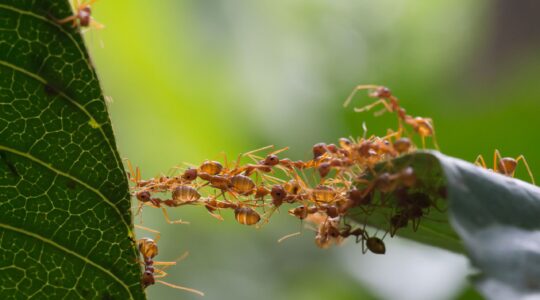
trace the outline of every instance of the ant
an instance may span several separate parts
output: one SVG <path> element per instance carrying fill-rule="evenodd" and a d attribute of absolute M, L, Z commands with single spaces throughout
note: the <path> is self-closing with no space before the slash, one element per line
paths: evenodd
<path fill-rule="evenodd" d="M 425 148 L 425 137 L 432 137 L 435 148 L 439 150 L 432 119 L 420 117 L 413 117 L 406 114 L 406 110 L 400 106 L 398 98 L 393 95 L 389 88 L 383 86 L 371 85 L 359 85 L 355 87 L 350 95 L 343 104 L 346 108 L 358 91 L 363 90 L 370 90 L 369 97 L 378 99 L 378 101 L 364 107 L 354 109 L 355 112 L 362 112 L 367 111 L 376 106 L 381 104 L 386 108 L 381 112 L 387 111 L 391 113 L 397 113 L 399 125 L 398 134 L 403 131 L 402 121 L 413 127 L 414 131 L 419 134 L 422 140 L 423 148 Z M 376 113 L 378 116 L 380 113 Z"/>
<path fill-rule="evenodd" d="M 315 241 L 316 245 L 321 248 L 324 249 L 328 248 L 333 241 L 336 244 L 340 244 L 342 240 L 339 229 L 339 218 L 331 218 L 327 216 L 324 221 L 318 224 L 317 235 L 316 233 Z M 311 218 L 310 221 L 315 223 L 318 221 Z"/>
<path fill-rule="evenodd" d="M 145 190 L 140 191 L 135 193 L 136 198 L 140 201 L 139 208 L 138 206 L 137 215 L 141 212 L 144 204 L 148 204 L 154 207 L 162 207 L 162 212 L 167 223 L 172 224 L 189 224 L 189 222 L 178 220 L 171 221 L 167 211 L 162 205 L 162 204 L 169 207 L 176 207 L 188 204 L 192 204 L 198 201 L 201 196 L 196 189 L 190 186 L 184 185 L 180 185 L 175 188 L 172 193 L 172 199 L 166 200 L 162 200 L 159 198 L 153 198 L 150 192 Z"/>
<path fill-rule="evenodd" d="M 409 166 L 404 168 L 396 173 L 392 173 L 385 172 L 378 175 L 372 180 L 370 181 L 363 178 L 365 175 L 360 176 L 355 180 L 361 183 L 367 183 L 367 187 L 362 190 L 361 194 L 355 193 L 355 198 L 362 199 L 366 198 L 371 193 L 375 190 L 378 190 L 383 193 L 388 193 L 394 191 L 401 186 L 408 188 L 414 187 L 417 182 L 417 178 L 413 168 Z"/>
<path fill-rule="evenodd" d="M 211 215 L 219 220 L 223 220 L 222 217 L 214 213 L 215 210 L 224 209 L 234 209 L 235 218 L 238 223 L 249 226 L 257 224 L 261 218 L 260 214 L 249 206 L 253 206 L 253 204 L 247 204 L 244 202 L 234 203 L 226 200 L 224 201 L 219 201 L 214 198 L 211 199 L 205 200 L 203 202 L 206 208 Z"/>
<path fill-rule="evenodd" d="M 106 26 L 97 22 L 92 18 L 91 13 L 91 5 L 98 0 L 74 0 L 74 3 L 72 5 L 76 13 L 73 15 L 57 21 L 58 24 L 64 24 L 72 21 L 72 27 L 78 27 L 76 26 L 85 27 L 89 27 L 91 26 L 97 29 L 102 29 Z"/>
<path fill-rule="evenodd" d="M 176 265 L 177 261 L 181 261 L 187 257 L 188 251 L 176 261 L 170 262 L 154 261 L 154 257 L 158 256 L 159 250 L 157 244 L 160 238 L 159 232 L 142 226 L 137 226 L 138 228 L 156 233 L 155 239 L 147 238 L 148 237 L 142 238 L 137 241 L 139 251 L 143 258 L 142 264 L 144 268 L 143 274 L 141 280 L 141 284 L 145 288 L 156 283 L 156 282 L 174 288 L 191 292 L 201 296 L 205 296 L 203 292 L 193 289 L 168 283 L 161 280 L 155 280 L 164 277 L 168 275 L 165 271 L 166 268 Z M 155 265 L 165 266 L 160 269 L 155 268 Z"/>
<path fill-rule="evenodd" d="M 260 221 L 261 217 L 258 212 L 251 208 L 252 207 L 246 206 L 241 205 L 236 207 L 234 211 L 235 217 L 238 223 L 245 225 L 254 225 L 258 223 Z"/>
<path fill-rule="evenodd" d="M 362 251 L 364 255 L 368 250 L 375 254 L 385 254 L 386 249 L 384 242 L 383 243 L 384 235 L 382 239 L 374 236 L 370 236 L 365 229 L 365 223 L 363 229 L 361 228 L 352 229 L 352 226 L 348 224 L 345 224 L 345 228 L 340 231 L 339 233 L 341 237 L 346 238 L 350 236 L 356 236 L 356 243 L 362 242 Z"/>
<path fill-rule="evenodd" d="M 524 156 L 520 154 L 517 158 L 505 157 L 501 157 L 499 150 L 495 149 L 493 157 L 493 172 L 497 173 L 511 177 L 514 177 L 515 172 L 518 162 L 522 161 L 526 168 L 531 180 L 532 184 L 535 185 L 535 181 L 533 175 L 527 162 Z M 486 163 L 482 155 L 480 155 L 475 159 L 475 164 L 484 168 L 484 169 L 488 169 Z"/>
<path fill-rule="evenodd" d="M 254 154 L 263 150 L 270 149 L 274 147 L 273 145 L 269 145 L 240 155 L 237 160 L 235 171 L 232 173 L 239 173 L 243 172 L 247 176 L 251 175 L 254 171 L 258 171 L 262 173 L 261 176 L 266 179 L 270 179 L 276 181 L 273 177 L 263 174 L 264 173 L 268 173 L 272 171 L 273 167 L 275 167 L 281 170 L 286 174 L 291 170 L 288 167 L 290 160 L 285 158 L 281 160 L 277 155 L 278 154 L 285 151 L 290 148 L 286 147 L 274 151 L 266 155 L 265 158 L 256 155 Z M 256 163 L 254 164 L 248 164 L 242 167 L 238 168 L 239 160 L 245 156 L 251 159 Z"/>

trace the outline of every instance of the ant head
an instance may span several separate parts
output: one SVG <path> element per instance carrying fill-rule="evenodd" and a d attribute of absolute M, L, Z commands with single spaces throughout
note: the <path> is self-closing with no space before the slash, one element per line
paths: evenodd
<path fill-rule="evenodd" d="M 334 205 L 329 205 L 325 207 L 326 213 L 330 218 L 335 218 L 339 217 L 339 212 L 338 208 Z"/>
<path fill-rule="evenodd" d="M 302 205 L 288 211 L 288 213 L 300 219 L 301 220 L 305 219 L 308 215 L 308 209 L 304 206 Z"/>
<path fill-rule="evenodd" d="M 416 177 L 414 170 L 412 167 L 409 166 L 402 170 L 401 170 L 400 174 L 401 180 L 404 185 L 408 187 L 413 187 L 416 183 L 417 178 Z"/>
<path fill-rule="evenodd" d="M 517 166 L 517 161 L 513 158 L 509 157 L 505 157 L 500 159 L 497 166 L 499 170 L 502 174 L 512 176 Z"/>
<path fill-rule="evenodd" d="M 371 97 L 378 98 L 384 98 L 386 99 L 392 97 L 392 94 L 390 89 L 386 87 L 382 86 L 379 86 L 371 93 L 370 94 Z"/>
<path fill-rule="evenodd" d="M 281 205 L 283 201 L 283 199 L 287 196 L 287 192 L 285 190 L 282 185 L 274 185 L 271 190 L 271 194 L 272 200 L 273 205 L 276 206 L 276 207 Z"/>
<path fill-rule="evenodd" d="M 142 280 L 142 284 L 144 287 L 145 288 L 151 285 L 155 284 L 155 280 L 154 275 L 151 271 L 147 270 L 146 269 L 143 273 Z"/>
<path fill-rule="evenodd" d="M 143 202 L 147 202 L 151 200 L 151 195 L 149 191 L 140 191 L 136 193 L 136 197 L 139 201 Z"/>
<path fill-rule="evenodd" d="M 198 174 L 197 169 L 190 168 L 186 170 L 182 176 L 183 179 L 187 181 L 192 181 L 196 179 Z"/>
<path fill-rule="evenodd" d="M 408 152 L 412 144 L 410 139 L 405 137 L 403 137 L 401 138 L 396 140 L 393 144 L 393 148 L 400 154 Z"/>
<path fill-rule="evenodd" d="M 350 140 L 346 138 L 340 138 L 339 141 L 340 147 L 344 149 L 347 149 L 351 147 L 352 145 L 352 144 L 351 140 Z"/>
<path fill-rule="evenodd" d="M 90 25 L 91 19 L 91 8 L 88 6 L 86 6 L 78 11 L 78 17 L 80 22 L 80 26 L 84 27 L 88 27 Z"/>
<path fill-rule="evenodd" d="M 323 178 L 327 176 L 331 169 L 331 167 L 330 163 L 326 162 L 325 163 L 321 163 L 318 168 L 318 171 L 321 178 Z"/>
<path fill-rule="evenodd" d="M 393 187 L 393 184 L 391 176 L 388 172 L 385 172 L 381 174 L 375 179 L 375 184 L 376 188 L 380 190 L 382 192 L 388 192 L 392 191 Z"/>
<path fill-rule="evenodd" d="M 314 159 L 316 159 L 323 155 L 327 151 L 326 144 L 324 143 L 318 143 L 313 146 L 313 151 Z"/>
<path fill-rule="evenodd" d="M 328 146 L 327 144 L 327 149 L 329 152 L 334 153 L 334 154 L 338 152 L 338 147 L 334 144 L 329 144 Z"/>
<path fill-rule="evenodd" d="M 279 163 L 279 159 L 277 155 L 273 154 L 269 154 L 271 155 L 267 155 L 263 162 L 264 165 L 273 166 L 278 164 Z"/>

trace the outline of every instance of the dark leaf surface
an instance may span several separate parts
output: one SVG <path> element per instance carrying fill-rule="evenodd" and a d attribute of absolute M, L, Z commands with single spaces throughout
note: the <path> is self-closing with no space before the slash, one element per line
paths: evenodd
<path fill-rule="evenodd" d="M 16 0 L 1 0 L 0 5 L 0 298 L 63 298 L 140 299 L 145 298 L 140 283 L 140 268 L 133 239 L 128 184 L 116 146 L 105 103 L 97 77 L 78 29 L 65 25 L 58 25 L 55 20 L 72 15 L 68 1 Z"/>
<path fill-rule="evenodd" d="M 480 168 L 470 163 L 435 152 L 419 152 L 396 159 L 391 164 L 379 165 L 377 170 L 395 171 L 411 165 L 417 174 L 420 186 L 418 190 L 431 196 L 438 209 L 431 208 L 426 216 L 422 218 L 416 232 L 411 226 L 397 231 L 397 235 L 427 244 L 467 254 L 478 272 L 473 277 L 474 282 L 483 295 L 490 299 L 520 299 L 540 296 L 540 189 L 534 185 Z M 370 225 L 389 230 L 388 217 L 393 211 L 378 211 L 367 220 Z M 388 195 L 385 201 L 397 201 L 393 195 Z M 355 218 L 359 223 L 363 221 L 361 211 Z"/>

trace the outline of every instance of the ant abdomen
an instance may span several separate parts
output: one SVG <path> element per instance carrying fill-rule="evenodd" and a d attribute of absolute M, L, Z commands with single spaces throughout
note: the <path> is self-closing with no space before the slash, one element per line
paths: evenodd
<path fill-rule="evenodd" d="M 209 161 L 207 160 L 202 163 L 199 168 L 200 171 L 209 175 L 216 175 L 220 173 L 223 169 L 223 167 L 220 162 L 214 161 Z"/>
<path fill-rule="evenodd" d="M 368 237 L 365 242 L 367 249 L 369 249 L 372 253 L 377 254 L 385 254 L 386 250 L 384 242 L 380 239 L 376 237 Z"/>
<path fill-rule="evenodd" d="M 241 224 L 246 225 L 253 225 L 257 224 L 260 220 L 261 219 L 260 215 L 256 211 L 251 208 L 246 206 L 241 206 L 243 207 L 237 207 L 234 211 L 235 215 L 235 219 Z"/>
<path fill-rule="evenodd" d="M 179 206 L 188 203 L 194 202 L 200 199 L 201 196 L 198 191 L 194 188 L 190 186 L 186 185 L 180 185 L 175 188 L 172 193 L 172 202 L 173 202 L 171 206 Z"/>
<path fill-rule="evenodd" d="M 241 195 L 248 195 L 254 192 L 255 188 L 255 184 L 252 179 L 248 177 L 243 175 L 234 175 L 230 180 L 230 185 L 231 189 Z"/>

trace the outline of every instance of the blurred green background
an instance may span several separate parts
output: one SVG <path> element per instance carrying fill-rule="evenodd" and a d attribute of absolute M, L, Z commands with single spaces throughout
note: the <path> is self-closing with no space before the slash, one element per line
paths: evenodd
<path fill-rule="evenodd" d="M 238 153 L 270 144 L 292 147 L 287 155 L 294 159 L 308 159 L 311 145 L 318 142 L 336 142 L 339 137 L 362 134 L 361 124 L 365 121 L 370 134 L 383 134 L 388 127 L 395 127 L 395 117 L 387 115 L 375 119 L 370 113 L 357 114 L 341 105 L 356 84 L 375 83 L 389 86 L 411 114 L 433 117 L 443 153 L 473 161 L 479 153 L 486 157 L 490 166 L 495 147 L 505 156 L 525 155 L 534 173 L 540 175 L 540 140 L 536 130 L 540 124 L 540 6 L 538 1 L 477 1 L 455 0 L 427 1 L 354 1 L 350 0 L 234 1 L 153 1 L 101 0 L 93 6 L 94 18 L 107 26 L 103 31 L 91 30 L 85 35 L 106 95 L 113 99 L 109 107 L 121 155 L 142 168 L 144 177 L 152 177 L 184 162 L 199 163 L 206 159 L 217 159 L 222 151 L 235 158 Z M 144 210 L 144 225 L 162 232 L 159 260 L 173 260 L 185 251 L 191 252 L 188 258 L 169 270 L 166 281 L 203 290 L 209 299 L 477 299 L 466 282 L 471 270 L 465 257 L 398 239 L 387 240 L 388 253 L 384 256 L 362 255 L 359 245 L 352 243 L 326 250 L 317 249 L 313 241 L 313 232 L 307 230 L 299 237 L 277 244 L 277 238 L 300 229 L 300 223 L 283 212 L 260 230 L 236 224 L 232 215 L 225 213 L 226 222 L 216 221 L 200 208 L 184 208 L 170 211 L 174 217 L 191 221 L 191 225 L 167 225 L 159 210 L 148 208 Z M 158 284 L 148 288 L 149 299 L 194 299 L 199 297 Z M 354 102 L 358 106 L 371 100 L 361 96 Z M 527 178 L 521 166 L 517 176 Z"/>

